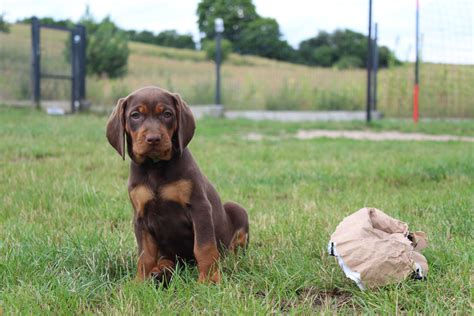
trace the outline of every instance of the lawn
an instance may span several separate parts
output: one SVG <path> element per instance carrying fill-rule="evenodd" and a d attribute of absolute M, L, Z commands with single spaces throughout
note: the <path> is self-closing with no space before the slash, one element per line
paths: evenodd
<path fill-rule="evenodd" d="M 246 133 L 253 132 L 276 136 L 295 132 L 299 128 L 338 128 L 416 131 L 474 136 L 474 122 L 422 122 L 415 128 L 407 121 L 382 121 L 369 128 L 361 123 L 316 123 L 294 124 L 207 119 L 199 121 L 196 135 L 190 146 L 201 169 L 215 185 L 223 200 L 234 199 L 248 208 L 251 222 L 251 243 L 246 255 L 228 256 L 222 263 L 223 279 L 220 285 L 204 285 L 196 283 L 197 273 L 195 267 L 182 267 L 167 290 L 150 283 L 138 284 L 133 281 L 136 265 L 136 247 L 131 223 L 132 211 L 126 192 L 128 167 L 108 144 L 104 135 L 106 117 L 86 114 L 53 118 L 35 110 L 0 107 L 0 314 L 171 314 L 207 313 L 220 314 L 316 313 L 381 313 L 468 314 L 472 312 L 471 289 L 473 248 L 474 168 L 474 143 L 448 142 L 377 142 L 330 139 L 301 140 L 273 137 L 259 141 L 244 140 Z M 411 229 L 426 231 L 431 244 L 424 252 L 430 265 L 429 278 L 423 282 L 408 281 L 380 289 L 363 292 L 347 279 L 333 258 L 327 255 L 326 246 L 330 235 L 343 217 L 365 206 L 374 206 L 408 223 Z"/>

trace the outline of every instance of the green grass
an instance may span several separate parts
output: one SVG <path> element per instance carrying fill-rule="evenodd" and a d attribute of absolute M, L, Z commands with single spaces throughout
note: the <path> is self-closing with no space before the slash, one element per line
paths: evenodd
<path fill-rule="evenodd" d="M 104 133 L 106 117 L 89 115 L 53 117 L 32 110 L 0 107 L 0 309 L 6 314 L 117 314 L 198 313 L 243 314 L 294 313 L 378 313 L 468 314 L 472 312 L 471 297 L 474 191 L 474 144 L 457 142 L 378 142 L 325 139 L 301 141 L 285 138 L 252 142 L 242 139 L 247 132 L 256 132 L 271 135 L 295 132 L 299 124 L 239 121 L 203 120 L 198 122 L 197 133 L 190 146 L 199 166 L 215 185 L 223 200 L 234 199 L 248 208 L 251 222 L 251 243 L 246 256 L 228 256 L 222 263 L 223 279 L 220 285 L 201 285 L 196 282 L 197 272 L 194 267 L 182 267 L 175 276 L 169 289 L 158 288 L 152 283 L 137 284 L 133 280 L 136 264 L 136 247 L 131 224 L 132 212 L 126 191 L 128 167 L 107 143 Z M 431 270 L 426 282 L 408 281 L 381 289 L 362 292 L 346 278 L 333 258 L 328 256 L 325 249 L 330 235 L 343 217 L 365 206 L 375 206 L 409 223 L 411 229 L 426 231 L 431 245 L 424 251 Z M 383 121 L 368 129 L 414 131 L 474 135 L 473 122 L 422 122 L 415 129 L 406 121 Z M 303 128 L 369 128 L 359 123 L 305 123 Z"/>

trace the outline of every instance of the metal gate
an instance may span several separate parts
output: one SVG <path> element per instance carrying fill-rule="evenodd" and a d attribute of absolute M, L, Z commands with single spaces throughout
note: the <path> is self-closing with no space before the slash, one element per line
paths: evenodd
<path fill-rule="evenodd" d="M 71 81 L 71 111 L 72 113 L 83 108 L 87 103 L 85 102 L 86 90 L 85 84 L 86 68 L 86 60 L 85 56 L 86 48 L 86 31 L 84 26 L 80 25 L 76 25 L 72 28 L 50 25 L 41 24 L 37 17 L 33 17 L 31 21 L 32 55 L 31 70 L 32 94 L 34 102 L 39 109 L 41 102 L 41 79 L 45 78 L 61 80 L 67 80 Z M 40 33 L 42 28 L 47 28 L 71 33 L 70 34 L 70 65 L 71 63 L 70 75 L 42 72 L 41 65 L 41 52 Z"/>

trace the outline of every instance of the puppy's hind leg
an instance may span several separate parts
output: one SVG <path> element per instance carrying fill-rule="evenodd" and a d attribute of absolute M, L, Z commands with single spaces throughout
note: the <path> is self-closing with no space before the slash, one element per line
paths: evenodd
<path fill-rule="evenodd" d="M 232 223 L 234 231 L 233 233 L 233 237 L 229 246 L 229 250 L 236 252 L 238 247 L 239 247 L 245 250 L 247 248 L 249 241 L 249 223 L 247 211 L 243 207 L 238 204 L 234 202 L 228 202 L 223 205 L 226 213 Z"/>

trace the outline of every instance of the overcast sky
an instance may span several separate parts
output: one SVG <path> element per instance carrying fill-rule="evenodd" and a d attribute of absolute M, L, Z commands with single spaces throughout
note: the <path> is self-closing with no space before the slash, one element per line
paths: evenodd
<path fill-rule="evenodd" d="M 18 19 L 35 15 L 39 17 L 51 16 L 58 19 L 67 19 L 78 20 L 85 10 L 85 6 L 89 3 L 92 14 L 99 19 L 109 15 L 116 24 L 125 29 L 146 30 L 157 32 L 168 29 L 175 29 L 182 33 L 192 33 L 196 41 L 200 38 L 197 23 L 196 10 L 199 0 L 94 0 L 0 0 L 0 12 L 5 12 L 7 21 L 14 21 Z M 300 41 L 316 35 L 319 30 L 333 31 L 338 28 L 347 28 L 367 34 L 368 24 L 368 0 L 254 0 L 258 12 L 261 16 L 274 18 L 279 22 L 283 36 L 292 46 L 297 47 Z M 436 62 L 467 63 L 474 64 L 474 9 L 473 0 L 419 0 L 421 9 L 420 13 L 423 57 L 424 60 Z M 379 23 L 379 43 L 388 46 L 396 51 L 398 57 L 404 60 L 414 60 L 416 0 L 373 0 L 373 21 Z"/>

